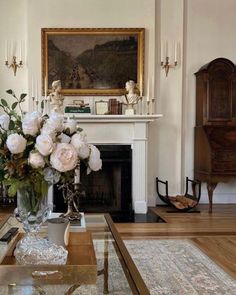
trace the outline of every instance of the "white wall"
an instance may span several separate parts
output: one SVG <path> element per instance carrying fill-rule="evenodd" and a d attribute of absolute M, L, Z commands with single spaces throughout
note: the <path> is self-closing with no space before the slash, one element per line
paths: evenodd
<path fill-rule="evenodd" d="M 21 41 L 26 41 L 26 0 L 1 0 L 0 3 L 0 62 L 0 97 L 5 99 L 9 102 L 13 101 L 12 97 L 4 92 L 8 89 L 14 90 L 17 96 L 23 92 L 27 93 L 27 68 L 24 64 L 24 68 L 18 69 L 15 77 L 12 69 L 8 69 L 5 65 L 5 40 L 17 42 L 17 45 L 19 45 Z M 19 61 L 19 56 L 17 53 L 17 61 Z M 27 106 L 24 107 L 27 108 Z"/>
<path fill-rule="evenodd" d="M 153 205 L 156 201 L 155 176 L 170 180 L 170 194 L 180 193 L 183 188 L 184 178 L 193 175 L 193 136 L 195 121 L 195 80 L 194 73 L 204 64 L 217 57 L 226 57 L 235 62 L 236 36 L 234 32 L 236 25 L 235 13 L 236 9 L 236 0 L 118 0 L 40 0 L 0 0 L 0 37 L 2 41 L 0 53 L 0 59 L 2 63 L 0 67 L 0 93 L 2 98 L 6 89 L 13 88 L 17 92 L 25 91 L 29 92 L 32 76 L 36 77 L 40 82 L 41 76 L 41 28 L 54 27 L 140 27 L 146 28 L 145 45 L 145 81 L 149 77 L 154 77 L 155 85 L 155 94 L 157 98 L 156 109 L 157 113 L 163 113 L 164 117 L 156 122 L 150 124 L 149 133 L 150 142 L 149 147 L 149 203 Z M 16 78 L 11 71 L 3 65 L 4 57 L 4 43 L 5 39 L 12 40 L 26 39 L 27 43 L 27 67 L 18 70 Z M 160 45 L 163 40 L 180 41 L 182 57 L 179 66 L 175 69 L 171 69 L 167 78 L 160 66 Z M 234 202 L 235 182 L 225 185 L 220 185 L 216 188 L 215 199 Z M 202 201 L 207 201 L 206 195 Z"/>
<path fill-rule="evenodd" d="M 218 57 L 224 57 L 229 59 L 236 64 L 236 36 L 234 30 L 236 23 L 235 13 L 236 9 L 236 0 L 187 0 L 186 15 L 186 57 L 185 55 L 186 65 L 185 88 L 186 94 L 184 98 L 184 142 L 185 160 L 183 164 L 186 175 L 193 175 L 193 160 L 194 138 L 195 112 L 195 78 L 194 73 L 198 71 L 201 66 Z M 236 192 L 236 184 L 233 180 L 227 184 L 219 184 L 216 188 L 214 194 L 214 202 L 236 202 L 235 194 Z M 208 198 L 206 194 L 206 189 L 203 192 L 202 202 L 208 202 Z"/>

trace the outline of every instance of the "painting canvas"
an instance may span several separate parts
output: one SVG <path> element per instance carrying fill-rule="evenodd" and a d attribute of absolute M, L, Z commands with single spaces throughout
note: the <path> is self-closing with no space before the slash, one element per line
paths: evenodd
<path fill-rule="evenodd" d="M 42 80 L 45 88 L 50 89 L 52 82 L 56 80 L 61 80 L 62 88 L 62 92 L 67 95 L 115 95 L 124 93 L 125 82 L 132 79 L 136 82 L 141 93 L 143 89 L 144 39 L 144 29 L 42 29 L 42 61 L 43 75 Z"/>

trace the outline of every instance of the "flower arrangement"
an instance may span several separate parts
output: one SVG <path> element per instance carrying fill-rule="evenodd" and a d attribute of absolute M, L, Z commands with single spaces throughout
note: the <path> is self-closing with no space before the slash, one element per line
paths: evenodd
<path fill-rule="evenodd" d="M 30 186 L 39 195 L 46 190 L 48 183 L 65 182 L 74 178 L 75 168 L 80 160 L 86 163 L 88 173 L 91 171 L 97 171 L 102 168 L 102 163 L 99 150 L 93 145 L 87 142 L 86 135 L 81 128 L 78 127 L 76 121 L 68 118 L 65 122 L 63 115 L 53 111 L 49 116 L 42 116 L 40 112 L 35 111 L 25 114 L 22 111 L 21 103 L 25 101 L 26 94 L 21 94 L 19 99 L 12 90 L 6 90 L 8 94 L 12 95 L 15 100 L 11 106 L 3 99 L 0 100 L 0 106 L 3 110 L 5 114 L 0 115 L 0 179 L 6 186 L 8 190 L 8 195 L 11 197 L 15 196 L 18 190 L 26 185 Z"/>

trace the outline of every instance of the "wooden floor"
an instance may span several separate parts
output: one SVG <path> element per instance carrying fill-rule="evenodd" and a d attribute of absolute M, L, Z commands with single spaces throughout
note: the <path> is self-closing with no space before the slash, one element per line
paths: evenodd
<path fill-rule="evenodd" d="M 236 204 L 231 204 L 229 205 L 214 205 L 213 214 L 208 214 L 208 205 L 199 205 L 200 213 L 167 213 L 167 211 L 171 209 L 164 206 L 161 206 L 151 209 L 166 221 L 166 223 L 132 223 L 127 224 L 122 223 L 116 224 L 116 226 L 123 239 L 153 239 L 174 238 L 189 239 L 227 272 L 236 279 Z"/>

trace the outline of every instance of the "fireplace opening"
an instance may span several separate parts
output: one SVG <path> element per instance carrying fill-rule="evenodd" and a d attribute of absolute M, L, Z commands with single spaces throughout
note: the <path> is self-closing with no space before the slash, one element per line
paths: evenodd
<path fill-rule="evenodd" d="M 120 212 L 127 213 L 132 213 L 132 150 L 130 145 L 97 145 L 97 146 L 101 153 L 101 158 L 103 163 L 102 170 L 95 172 L 91 172 L 88 176 L 87 174 L 85 165 L 81 164 L 81 181 L 83 193 L 79 199 L 79 210 L 85 212 L 103 212 L 116 213 Z M 60 190 L 59 192 L 55 184 L 54 189 L 54 211 L 59 212 L 66 212 L 66 205 L 64 201 Z"/>

